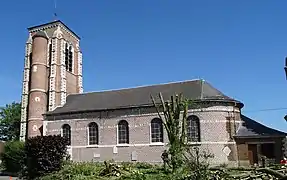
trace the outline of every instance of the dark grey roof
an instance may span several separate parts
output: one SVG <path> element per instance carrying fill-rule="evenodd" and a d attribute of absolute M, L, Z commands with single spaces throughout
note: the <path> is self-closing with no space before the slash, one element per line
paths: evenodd
<path fill-rule="evenodd" d="M 247 137 L 245 138 L 259 137 L 266 136 L 264 137 L 280 136 L 284 137 L 287 136 L 287 133 L 283 132 L 270 128 L 251 119 L 243 115 L 241 115 L 241 118 L 243 122 L 241 126 L 239 128 L 235 137 L 242 138 Z"/>
<path fill-rule="evenodd" d="M 131 88 L 125 89 L 96 92 L 68 95 L 66 103 L 63 107 L 58 107 L 53 111 L 46 114 L 54 114 L 71 112 L 94 111 L 123 108 L 144 106 L 147 105 L 152 105 L 150 95 L 153 95 L 156 99 L 161 91 L 164 98 L 170 98 L 171 94 L 172 95 L 183 93 L 184 97 L 191 99 L 206 100 L 235 101 L 243 106 L 243 104 L 225 95 L 221 92 L 213 87 L 207 82 L 203 80 L 192 80 L 188 81 L 185 81 L 154 85 Z"/>

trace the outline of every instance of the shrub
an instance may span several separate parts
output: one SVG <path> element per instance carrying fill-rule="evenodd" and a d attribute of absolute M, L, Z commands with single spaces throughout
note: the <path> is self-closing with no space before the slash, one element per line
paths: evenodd
<path fill-rule="evenodd" d="M 137 164 L 136 162 L 134 166 L 137 168 L 142 169 L 150 169 L 156 166 L 157 165 L 153 165 L 148 163 L 141 162 L 137 162 Z"/>
<path fill-rule="evenodd" d="M 40 179 L 43 180 L 56 180 L 54 179 L 63 180 L 69 179 L 72 180 L 82 180 L 86 179 L 89 180 L 98 179 L 96 180 L 101 179 L 99 176 L 100 171 L 103 169 L 103 165 L 99 163 L 94 163 L 81 162 L 77 163 L 66 163 L 61 170 L 55 173 L 52 173 L 45 176 Z"/>
<path fill-rule="evenodd" d="M 73 180 L 128 180 L 132 179 L 137 180 L 174 180 L 174 178 L 167 179 L 168 175 L 164 174 L 158 166 L 150 165 L 146 163 L 134 163 L 128 162 L 120 163 L 116 163 L 112 161 L 107 161 L 106 163 L 92 162 L 70 162 L 66 163 L 60 171 L 53 173 L 47 175 L 41 178 L 41 180 L 68 180 L 66 179 Z"/>
<path fill-rule="evenodd" d="M 20 172 L 23 161 L 24 153 L 24 143 L 20 141 L 9 141 L 11 142 L 6 142 L 4 146 L 4 150 L 2 154 L 1 152 L 1 157 L 3 168 L 4 166 L 5 171 L 12 173 L 16 173 Z"/>
<path fill-rule="evenodd" d="M 58 135 L 40 136 L 30 138 L 26 141 L 24 150 L 25 154 L 24 163 L 25 163 L 25 167 L 22 172 L 22 176 L 28 179 L 32 179 L 60 170 L 67 155 L 67 143 L 68 141 L 64 138 Z"/>

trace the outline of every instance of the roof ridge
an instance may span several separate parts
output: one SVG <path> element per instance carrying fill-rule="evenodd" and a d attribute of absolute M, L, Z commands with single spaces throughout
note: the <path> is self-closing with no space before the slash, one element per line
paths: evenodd
<path fill-rule="evenodd" d="M 205 80 L 203 79 L 201 79 L 201 86 L 200 99 L 203 99 L 203 97 L 204 91 L 203 93 L 204 89 L 204 84 Z"/>
<path fill-rule="evenodd" d="M 116 91 L 126 90 L 133 89 L 142 88 L 155 86 L 159 86 L 171 84 L 175 84 L 179 83 L 190 82 L 202 80 L 205 81 L 202 79 L 192 79 L 190 80 L 174 81 L 162 83 L 155 84 L 145 85 L 136 86 L 132 87 L 128 87 L 115 89 L 110 89 L 97 91 L 83 92 L 85 93 L 71 94 L 72 95 L 83 95 L 93 93 L 109 92 Z"/>
<path fill-rule="evenodd" d="M 232 97 L 231 97 L 228 95 L 227 95 L 217 88 L 212 84 L 207 81 L 204 81 L 204 83 L 205 85 L 210 87 L 211 88 L 217 91 L 220 95 L 217 96 L 225 96 L 231 99 L 236 99 Z"/>

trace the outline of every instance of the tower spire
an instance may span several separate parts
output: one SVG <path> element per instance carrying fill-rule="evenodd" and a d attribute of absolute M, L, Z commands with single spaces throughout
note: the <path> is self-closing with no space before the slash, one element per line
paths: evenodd
<path fill-rule="evenodd" d="M 58 20 L 57 19 L 57 0 L 54 0 L 54 21 Z"/>

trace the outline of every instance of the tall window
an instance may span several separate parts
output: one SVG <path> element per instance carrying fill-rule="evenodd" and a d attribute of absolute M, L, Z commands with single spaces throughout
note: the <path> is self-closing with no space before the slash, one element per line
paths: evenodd
<path fill-rule="evenodd" d="M 49 53 L 48 51 L 49 55 L 49 63 L 48 61 L 49 65 L 50 66 L 51 66 L 52 56 L 52 51 L 53 51 L 52 47 L 52 43 L 50 43 L 49 46 Z"/>
<path fill-rule="evenodd" d="M 73 60 L 73 50 L 71 45 L 68 45 L 68 43 L 66 43 L 65 48 L 65 63 L 66 69 L 67 71 L 72 72 Z"/>
<path fill-rule="evenodd" d="M 52 43 L 50 43 L 49 46 L 49 60 L 48 58 L 49 63 L 48 61 L 50 69 L 48 72 L 48 76 L 50 79 L 51 75 L 51 69 L 52 55 L 52 49 L 53 51 L 52 47 Z M 50 97 L 50 93 L 47 93 L 47 98 L 46 109 L 48 112 L 50 104 L 49 101 Z"/>
<path fill-rule="evenodd" d="M 99 140 L 99 135 L 98 137 L 99 133 L 98 130 L 98 126 L 95 122 L 91 122 L 93 123 L 90 123 L 88 127 L 89 139 L 89 145 L 97 145 Z"/>
<path fill-rule="evenodd" d="M 163 127 L 162 120 L 158 118 L 156 118 L 152 120 L 151 123 L 151 141 L 152 143 L 159 142 L 163 142 Z"/>
<path fill-rule="evenodd" d="M 128 122 L 124 120 L 121 120 L 118 124 L 118 143 L 121 144 L 129 144 L 129 129 Z"/>
<path fill-rule="evenodd" d="M 199 118 L 197 116 L 193 115 L 192 115 L 187 118 L 187 141 L 190 142 L 200 142 L 200 125 Z"/>
<path fill-rule="evenodd" d="M 68 124 L 64 124 L 62 127 L 62 136 L 68 140 L 68 145 L 71 145 L 71 128 Z"/>

